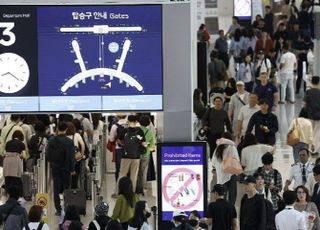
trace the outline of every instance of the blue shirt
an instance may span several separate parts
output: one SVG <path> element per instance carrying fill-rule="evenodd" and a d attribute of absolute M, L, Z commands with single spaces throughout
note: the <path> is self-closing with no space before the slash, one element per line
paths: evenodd
<path fill-rule="evenodd" d="M 274 104 L 274 94 L 278 92 L 278 90 L 273 84 L 269 83 L 266 83 L 268 84 L 264 86 L 262 85 L 261 84 L 255 87 L 254 92 L 258 95 L 258 99 L 267 98 L 269 102 L 269 110 L 270 112 Z"/>

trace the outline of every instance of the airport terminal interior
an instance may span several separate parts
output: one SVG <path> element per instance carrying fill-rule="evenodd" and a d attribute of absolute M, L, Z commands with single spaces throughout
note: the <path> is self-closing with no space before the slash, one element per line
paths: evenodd
<path fill-rule="evenodd" d="M 320 230 L 320 14 L 320 0 L 122 0 L 116 1 L 0 0 L 0 229 L 9 230 L 31 229 L 148 230 L 154 229 L 191 230 Z"/>

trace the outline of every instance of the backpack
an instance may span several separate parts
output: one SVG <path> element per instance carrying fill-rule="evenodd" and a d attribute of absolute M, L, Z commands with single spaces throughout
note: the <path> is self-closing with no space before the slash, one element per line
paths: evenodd
<path fill-rule="evenodd" d="M 257 68 L 255 73 L 255 77 L 258 78 L 260 77 L 261 68 L 264 61 L 264 63 L 267 69 L 269 69 L 267 63 L 267 58 L 264 58 L 264 59 L 261 63 Z"/>
<path fill-rule="evenodd" d="M 117 123 L 117 125 L 116 123 L 117 128 L 116 132 L 117 138 L 118 139 L 121 141 L 123 141 L 126 133 L 127 131 L 126 127 Z"/>
<path fill-rule="evenodd" d="M 61 168 L 63 168 L 65 164 L 67 155 L 65 147 L 63 143 L 60 139 L 59 137 L 55 136 L 56 137 L 52 137 L 52 141 L 48 144 L 47 157 L 48 162 L 49 162 L 54 166 Z"/>
<path fill-rule="evenodd" d="M 275 214 L 273 209 L 273 205 L 269 200 L 265 199 L 264 199 L 266 207 L 266 226 L 265 230 L 274 230 L 276 229 L 275 224 Z"/>
<path fill-rule="evenodd" d="M 38 229 L 30 229 L 27 223 L 26 227 L 25 225 L 25 229 L 28 230 L 41 230 L 43 227 L 44 223 L 42 222 L 40 222 L 37 228 Z"/>
<path fill-rule="evenodd" d="M 136 159 L 140 159 L 140 155 L 144 153 L 145 152 L 145 148 L 142 144 L 142 141 L 143 137 L 140 138 L 138 132 L 140 129 L 141 128 L 136 128 L 133 130 L 129 128 L 128 128 L 126 133 L 125 133 L 123 142 L 124 144 L 124 155 L 122 156 L 123 158 Z"/>

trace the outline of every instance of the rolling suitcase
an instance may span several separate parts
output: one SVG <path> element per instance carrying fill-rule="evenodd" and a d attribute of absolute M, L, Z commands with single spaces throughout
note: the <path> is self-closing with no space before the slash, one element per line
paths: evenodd
<path fill-rule="evenodd" d="M 24 199 L 28 201 L 32 200 L 32 174 L 27 172 L 25 172 L 24 174 L 23 172 L 21 179 L 22 179 L 23 195 Z"/>
<path fill-rule="evenodd" d="M 78 208 L 79 214 L 84 215 L 86 215 L 86 192 L 82 189 L 66 189 L 64 192 L 64 201 L 65 207 L 72 205 L 76 206 Z"/>

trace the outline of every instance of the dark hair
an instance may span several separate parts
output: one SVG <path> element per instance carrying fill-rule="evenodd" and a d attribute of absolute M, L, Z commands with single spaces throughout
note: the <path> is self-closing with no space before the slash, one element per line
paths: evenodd
<path fill-rule="evenodd" d="M 62 121 L 60 121 L 57 126 L 59 132 L 60 130 L 62 132 L 67 130 L 68 126 L 66 122 Z"/>
<path fill-rule="evenodd" d="M 315 165 L 320 164 L 320 157 L 318 157 L 315 161 Z"/>
<path fill-rule="evenodd" d="M 37 121 L 34 126 L 35 131 L 39 133 L 45 133 L 46 129 L 44 123 L 41 121 Z"/>
<path fill-rule="evenodd" d="M 221 29 L 217 32 L 220 34 L 221 32 L 225 32 L 223 31 L 225 30 Z"/>
<path fill-rule="evenodd" d="M 77 207 L 73 205 L 70 205 L 66 207 L 65 215 L 64 220 L 64 221 L 68 220 L 72 221 L 76 220 L 74 221 L 80 221 L 80 217 Z"/>
<path fill-rule="evenodd" d="M 201 24 L 199 28 L 199 30 L 203 30 L 206 25 L 205 24 Z"/>
<path fill-rule="evenodd" d="M 247 30 L 247 37 L 251 39 L 255 37 L 254 31 L 252 27 L 249 27 Z"/>
<path fill-rule="evenodd" d="M 210 55 L 210 59 L 213 60 L 214 58 L 218 58 L 219 54 L 217 50 L 216 51 L 215 49 L 211 51 Z"/>
<path fill-rule="evenodd" d="M 134 115 L 129 115 L 127 119 L 129 122 L 137 122 L 137 117 Z"/>
<path fill-rule="evenodd" d="M 313 169 L 313 173 L 316 175 L 320 175 L 320 164 L 318 164 L 314 166 Z"/>
<path fill-rule="evenodd" d="M 68 228 L 68 230 L 82 230 L 82 228 L 83 224 L 79 221 L 72 221 Z"/>
<path fill-rule="evenodd" d="M 258 177 L 262 177 L 264 180 L 264 175 L 261 173 L 257 172 L 253 174 L 254 178 L 257 179 Z"/>
<path fill-rule="evenodd" d="M 286 205 L 290 205 L 294 204 L 295 200 L 296 202 L 297 196 L 296 192 L 289 190 L 288 190 L 284 192 L 283 195 L 283 199 Z"/>
<path fill-rule="evenodd" d="M 309 157 L 310 153 L 309 150 L 306 148 L 301 148 L 300 150 L 299 148 L 298 154 L 302 151 L 306 151 L 306 152 Z"/>
<path fill-rule="evenodd" d="M 212 189 L 212 192 L 216 192 L 219 196 L 223 196 L 227 194 L 224 193 L 226 193 L 225 189 L 222 184 L 215 184 Z"/>
<path fill-rule="evenodd" d="M 285 0 L 285 4 L 289 5 L 290 4 L 290 0 Z"/>
<path fill-rule="evenodd" d="M 146 115 L 142 115 L 139 120 L 140 125 L 144 126 L 145 127 L 150 125 L 150 117 Z"/>
<path fill-rule="evenodd" d="M 21 187 L 16 185 L 10 185 L 6 187 L 4 188 L 6 188 L 6 192 L 8 193 L 10 198 L 12 198 L 16 200 L 18 200 L 21 195 L 22 197 Z"/>
<path fill-rule="evenodd" d="M 68 127 L 66 131 L 66 135 L 69 136 L 73 136 L 76 132 L 76 130 L 75 125 L 71 122 L 67 122 L 67 125 Z"/>
<path fill-rule="evenodd" d="M 199 88 L 198 88 L 194 90 L 193 96 L 193 100 L 201 100 L 200 95 L 202 92 L 203 91 Z"/>
<path fill-rule="evenodd" d="M 223 155 L 224 149 L 229 145 L 223 144 L 218 146 L 217 147 L 215 153 L 216 158 L 221 161 L 223 160 Z M 227 139 L 232 140 L 232 134 L 228 132 L 224 132 L 221 137 L 222 138 L 223 138 Z"/>
<path fill-rule="evenodd" d="M 311 83 L 315 85 L 318 85 L 320 81 L 320 77 L 318 76 L 313 76 L 311 80 Z"/>
<path fill-rule="evenodd" d="M 10 120 L 15 122 L 19 120 L 20 118 L 21 120 L 21 116 L 18 114 L 13 114 L 10 116 Z"/>
<path fill-rule="evenodd" d="M 238 22 L 239 21 L 238 18 L 239 17 L 233 16 L 232 19 L 234 19 Z"/>
<path fill-rule="evenodd" d="M 199 211 L 195 210 L 193 210 L 192 212 L 191 210 L 189 217 L 192 213 L 196 218 L 197 216 L 200 220 L 201 218 Z"/>
<path fill-rule="evenodd" d="M 29 215 L 28 216 L 29 222 L 40 222 L 41 220 L 42 212 L 43 210 L 41 206 L 37 205 L 33 205 L 30 209 L 29 211 Z"/>
<path fill-rule="evenodd" d="M 94 130 L 96 130 L 99 124 L 99 120 L 100 121 L 102 117 L 101 113 L 92 113 L 91 115 L 93 127 Z"/>
<path fill-rule="evenodd" d="M 258 103 L 260 105 L 265 104 L 269 105 L 269 100 L 266 98 L 261 98 Z"/>
<path fill-rule="evenodd" d="M 236 89 L 236 80 L 233 78 L 229 78 L 227 82 L 227 86 L 229 82 L 231 86 L 233 89 Z"/>
<path fill-rule="evenodd" d="M 144 212 L 146 207 L 146 201 L 138 201 L 135 206 L 134 215 L 129 221 L 129 225 L 132 227 L 140 229 L 139 228 L 144 224 L 142 223 L 147 222 L 147 220 L 146 216 Z"/>
<path fill-rule="evenodd" d="M 285 42 L 283 44 L 283 50 L 289 50 L 289 43 Z"/>
<path fill-rule="evenodd" d="M 296 187 L 295 192 L 297 193 L 299 188 L 303 190 L 306 194 L 306 201 L 309 202 L 311 201 L 311 197 L 310 196 L 309 191 L 305 186 L 301 185 L 300 185 Z M 300 201 L 298 199 L 298 196 L 296 201 Z"/>
<path fill-rule="evenodd" d="M 127 201 L 130 207 L 134 208 L 134 201 L 133 201 L 135 194 L 134 194 L 132 182 L 130 178 L 128 177 L 121 177 L 118 184 L 119 190 L 118 194 L 121 195 L 123 195 Z"/>
<path fill-rule="evenodd" d="M 215 96 L 213 100 L 213 102 L 217 100 L 217 99 L 221 99 L 219 100 L 223 101 L 223 98 L 220 96 Z"/>
<path fill-rule="evenodd" d="M 76 118 L 72 120 L 72 122 L 76 130 L 76 132 L 79 132 L 80 134 L 80 130 L 82 133 L 83 129 L 83 128 L 80 120 Z"/>
<path fill-rule="evenodd" d="M 246 133 L 243 140 L 243 148 L 245 148 L 245 147 L 258 144 L 258 142 L 255 135 L 251 133 Z"/>
<path fill-rule="evenodd" d="M 265 8 L 271 9 L 270 5 L 266 5 Z"/>
<path fill-rule="evenodd" d="M 182 216 L 181 214 L 181 216 L 177 216 L 173 217 L 173 220 L 181 223 L 181 225 L 179 225 L 179 228 L 182 229 L 186 229 L 187 219 L 186 221 L 186 216 Z"/>
<path fill-rule="evenodd" d="M 23 142 L 24 138 L 24 136 L 23 132 L 19 131 L 21 130 L 18 130 L 14 131 L 12 135 L 12 139 L 17 139 L 22 142 Z"/>
<path fill-rule="evenodd" d="M 26 123 L 32 125 L 36 124 L 38 121 L 38 119 L 36 115 L 34 114 L 30 114 L 26 116 Z"/>
<path fill-rule="evenodd" d="M 121 224 L 116 220 L 110 220 L 107 225 L 105 229 L 106 230 L 123 230 L 123 228 Z"/>
<path fill-rule="evenodd" d="M 240 42 L 238 41 L 240 41 L 241 37 L 242 34 L 240 29 L 238 28 L 237 28 L 234 33 L 234 41 Z"/>
<path fill-rule="evenodd" d="M 272 164 L 274 159 L 272 153 L 268 152 L 266 152 L 261 158 L 262 162 L 264 165 L 268 165 Z"/>

